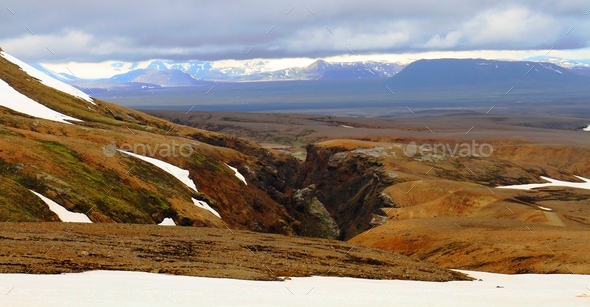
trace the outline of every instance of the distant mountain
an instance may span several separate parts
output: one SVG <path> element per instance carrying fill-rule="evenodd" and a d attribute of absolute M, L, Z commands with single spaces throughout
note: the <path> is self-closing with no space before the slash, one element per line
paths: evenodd
<path fill-rule="evenodd" d="M 535 83 L 543 83 L 550 82 L 554 84 L 559 83 L 590 81 L 590 79 L 574 73 L 569 70 L 551 63 L 546 63 L 522 61 L 507 61 L 472 59 L 437 59 L 433 60 L 420 60 L 412 63 L 388 81 L 392 85 L 410 88 L 440 88 L 454 86 L 486 86 L 510 83 L 515 84 L 520 82 Z"/>
<path fill-rule="evenodd" d="M 178 70 L 188 74 L 195 79 L 206 80 L 249 81 L 297 80 L 338 80 L 351 79 L 384 78 L 393 76 L 402 69 L 404 65 L 392 63 L 370 62 L 330 63 L 324 60 L 319 60 L 305 67 L 295 67 L 274 71 L 266 71 L 266 63 L 262 61 L 250 63 L 246 65 L 237 67 L 229 67 L 217 68 L 213 67 L 212 63 L 206 62 L 193 61 L 185 63 L 177 63 L 159 60 L 149 63 L 145 69 L 154 70 Z"/>
<path fill-rule="evenodd" d="M 153 69 L 139 69 L 127 73 L 116 75 L 104 81 L 117 82 L 122 83 L 132 82 L 159 85 L 164 87 L 181 86 L 190 86 L 203 84 L 203 82 L 195 79 L 188 74 L 176 69 L 167 69 L 163 70 Z"/>
<path fill-rule="evenodd" d="M 138 69 L 125 73 L 121 74 L 105 79 L 91 80 L 77 79 L 68 82 L 69 84 L 87 92 L 94 94 L 111 90 L 134 90 L 155 89 L 165 87 L 196 86 L 208 83 L 207 81 L 197 80 L 192 77 L 188 74 L 178 70 L 172 69 L 159 70 L 147 69 Z"/>
<path fill-rule="evenodd" d="M 372 62 L 359 62 L 337 63 L 330 63 L 324 60 L 319 60 L 307 66 L 299 68 L 290 68 L 276 71 L 257 74 L 247 77 L 250 80 L 346 80 L 363 79 L 386 78 L 393 76 L 403 69 L 404 65 L 392 63 Z"/>

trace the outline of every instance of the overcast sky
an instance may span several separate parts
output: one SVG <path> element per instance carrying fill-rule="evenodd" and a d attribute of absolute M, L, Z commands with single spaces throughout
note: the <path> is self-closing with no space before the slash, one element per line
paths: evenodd
<path fill-rule="evenodd" d="M 552 47 L 556 50 L 588 50 L 590 43 L 590 1 L 552 0 L 491 1 L 451 0 L 372 1 L 367 0 L 281 1 L 252 0 L 248 1 L 148 1 L 86 1 L 72 0 L 54 1 L 0 0 L 0 47 L 29 63 L 101 62 L 106 61 L 142 61 L 151 59 L 190 60 L 209 60 L 298 57 L 316 58 L 351 54 L 369 54 L 408 53 L 435 51 L 526 50 L 548 51 Z"/>

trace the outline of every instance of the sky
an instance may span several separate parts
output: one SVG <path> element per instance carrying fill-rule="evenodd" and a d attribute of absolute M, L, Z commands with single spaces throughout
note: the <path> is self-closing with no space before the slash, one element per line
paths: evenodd
<path fill-rule="evenodd" d="M 546 54 L 577 59 L 590 59 L 590 2 L 569 0 L 516 0 L 481 1 L 475 0 L 445 0 L 380 1 L 374 0 L 272 1 L 263 0 L 185 1 L 82 1 L 66 0 L 56 1 L 0 0 L 0 48 L 28 63 L 41 63 L 56 66 L 68 64 L 87 71 L 95 63 L 136 62 L 158 59 L 181 61 L 195 60 L 220 61 L 264 59 L 278 66 L 296 63 L 304 64 L 319 58 L 347 61 L 363 59 L 392 61 L 428 57 L 473 57 L 514 59 Z"/>

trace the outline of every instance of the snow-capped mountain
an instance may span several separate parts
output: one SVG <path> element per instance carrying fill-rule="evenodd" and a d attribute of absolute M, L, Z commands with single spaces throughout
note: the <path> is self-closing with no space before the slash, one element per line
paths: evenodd
<path fill-rule="evenodd" d="M 175 70 L 185 73 L 198 80 L 231 80 L 246 75 L 250 75 L 266 71 L 268 71 L 268 64 L 264 61 L 247 61 L 240 63 L 224 64 L 220 64 L 215 62 L 197 61 L 178 62 L 165 60 L 155 60 L 151 61 L 129 63 L 119 62 L 112 63 L 111 67 L 120 74 L 132 73 L 137 70 L 158 70 L 160 71 Z"/>
<path fill-rule="evenodd" d="M 152 82 L 147 78 L 140 78 L 146 74 L 154 74 L 153 71 L 167 72 L 166 74 L 174 74 L 177 78 L 181 72 L 197 80 L 210 81 L 263 81 L 286 80 L 352 79 L 379 78 L 389 78 L 404 68 L 405 64 L 373 61 L 363 62 L 353 62 L 331 63 L 323 60 L 319 60 L 307 66 L 299 67 L 292 67 L 276 70 L 268 61 L 262 60 L 257 61 L 231 62 L 226 63 L 198 61 L 178 62 L 162 60 L 153 60 L 155 61 L 128 63 L 118 62 L 110 64 L 114 71 L 119 71 L 120 73 L 108 79 L 92 80 L 86 80 L 64 73 L 57 73 L 45 68 L 41 65 L 36 65 L 42 70 L 49 75 L 66 82 L 87 83 L 87 81 L 102 82 L 107 80 L 117 82 L 134 82 L 151 83 L 162 86 L 176 86 L 159 82 Z"/>
<path fill-rule="evenodd" d="M 97 79 L 82 79 L 66 73 L 57 73 L 38 64 L 39 69 L 48 75 L 83 89 L 87 88 L 94 89 L 135 88 L 146 88 L 201 85 L 208 81 L 280 81 L 303 80 L 350 80 L 384 78 L 392 77 L 403 69 L 407 65 L 398 63 L 372 61 L 362 62 L 345 62 L 331 63 L 324 60 L 318 60 L 306 66 L 298 67 L 293 67 L 277 70 L 266 60 L 222 63 L 197 61 L 179 62 L 160 60 L 131 63 L 116 62 L 111 64 L 112 70 L 122 72 L 109 78 Z"/>
<path fill-rule="evenodd" d="M 332 80 L 355 79 L 364 79 L 385 78 L 392 77 L 404 68 L 404 65 L 394 63 L 372 62 L 359 62 L 337 63 L 330 63 L 323 60 L 319 60 L 305 67 L 290 68 L 276 71 L 256 74 L 244 77 L 250 80 Z"/>

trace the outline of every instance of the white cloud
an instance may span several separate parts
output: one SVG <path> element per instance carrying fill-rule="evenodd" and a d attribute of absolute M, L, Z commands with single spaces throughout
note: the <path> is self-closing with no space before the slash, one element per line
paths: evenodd
<path fill-rule="evenodd" d="M 298 52 L 331 50 L 329 51 L 340 50 L 343 52 L 348 52 L 347 48 L 351 49 L 353 52 L 379 49 L 398 48 L 408 43 L 410 39 L 410 32 L 406 23 L 396 22 L 397 23 L 378 24 L 365 31 L 360 31 L 352 25 L 341 25 L 330 28 L 325 26 L 316 28 L 312 30 L 307 29 L 298 31 L 293 38 L 288 38 L 283 41 L 286 50 Z"/>
<path fill-rule="evenodd" d="M 532 47 L 546 44 L 550 44 L 559 38 L 560 31 L 565 25 L 554 17 L 543 12 L 533 11 L 530 9 L 522 7 L 515 7 L 504 10 L 498 9 L 484 11 L 480 13 L 472 19 L 465 22 L 462 27 L 462 31 L 465 35 L 468 42 L 473 46 L 492 47 L 497 46 L 501 46 L 506 49 L 519 49 L 527 46 Z"/>
<path fill-rule="evenodd" d="M 61 59 L 78 56 L 79 54 L 96 55 L 110 54 L 131 48 L 129 43 L 125 38 L 113 36 L 107 40 L 101 39 L 97 39 L 92 35 L 81 31 L 66 29 L 57 34 L 27 34 L 16 38 L 0 40 L 0 46 L 11 53 L 16 54 L 21 58 L 37 58 L 41 57 L 49 60 L 56 59 Z"/>
<path fill-rule="evenodd" d="M 423 48 L 430 49 L 449 49 L 457 46 L 462 36 L 461 31 L 453 31 L 446 34 L 446 36 L 442 37 L 438 34 L 432 37 L 428 42 L 423 45 Z"/>

